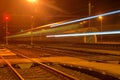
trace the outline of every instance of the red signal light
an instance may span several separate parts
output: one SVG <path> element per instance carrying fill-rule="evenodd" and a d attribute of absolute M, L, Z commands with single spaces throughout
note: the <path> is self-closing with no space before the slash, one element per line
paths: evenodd
<path fill-rule="evenodd" d="M 6 15 L 5 20 L 8 20 L 10 18 L 7 16 Z"/>
<path fill-rule="evenodd" d="M 4 18 L 5 21 L 7 21 L 11 18 L 7 15 L 5 15 Z"/>

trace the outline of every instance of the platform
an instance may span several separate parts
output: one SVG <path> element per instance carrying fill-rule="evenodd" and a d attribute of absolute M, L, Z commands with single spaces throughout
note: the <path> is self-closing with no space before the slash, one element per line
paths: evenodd
<path fill-rule="evenodd" d="M 10 50 L 6 49 L 0 49 L 0 56 L 12 56 L 17 54 L 12 53 Z"/>

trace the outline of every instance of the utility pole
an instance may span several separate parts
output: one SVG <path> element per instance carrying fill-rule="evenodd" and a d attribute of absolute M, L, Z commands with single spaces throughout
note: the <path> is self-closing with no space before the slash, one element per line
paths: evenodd
<path fill-rule="evenodd" d="M 30 43 L 32 47 L 33 43 L 33 32 L 32 29 L 33 31 L 34 21 L 34 16 L 31 16 L 31 42 Z"/>
<path fill-rule="evenodd" d="M 88 13 L 90 17 L 91 15 L 91 2 L 89 2 L 88 5 Z M 91 20 L 89 20 L 89 27 L 91 27 Z"/>

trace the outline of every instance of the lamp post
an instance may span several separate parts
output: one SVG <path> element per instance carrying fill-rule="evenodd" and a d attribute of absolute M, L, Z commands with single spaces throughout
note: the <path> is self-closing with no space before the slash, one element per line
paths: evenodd
<path fill-rule="evenodd" d="M 30 41 L 31 39 L 30 44 L 33 45 L 33 34 L 32 30 L 34 25 L 34 16 L 32 14 L 31 18 L 31 22 L 32 20 L 31 25 L 31 38 Z M 32 8 L 34 9 L 35 3 L 38 1 L 36 0 L 26 0 L 32 4 Z M 33 9 L 33 11 L 34 11 L 34 10 Z"/>
<path fill-rule="evenodd" d="M 34 16 L 31 16 L 31 40 L 30 44 L 33 45 L 33 34 L 32 30 L 34 25 Z"/>
<path fill-rule="evenodd" d="M 102 33 L 103 28 L 102 30 L 103 24 L 103 17 L 101 16 L 97 17 L 100 19 L 100 30 Z M 101 43 L 102 41 L 102 34 L 101 36 Z"/>

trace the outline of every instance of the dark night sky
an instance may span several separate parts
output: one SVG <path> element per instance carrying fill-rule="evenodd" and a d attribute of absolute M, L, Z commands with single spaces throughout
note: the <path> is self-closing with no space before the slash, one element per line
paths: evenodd
<path fill-rule="evenodd" d="M 27 2 L 27 0 L 0 0 L 0 34 L 1 34 L 0 36 L 3 36 L 4 34 L 4 28 L 5 22 L 3 18 L 4 15 L 8 15 L 10 16 L 9 25 L 9 32 L 12 33 L 18 32 L 23 29 L 29 29 L 31 24 L 31 17 L 29 16 L 33 15 L 35 16 L 34 21 L 34 23 L 35 27 L 46 24 L 55 22 L 64 20 L 75 19 L 85 17 L 89 16 L 88 15 L 88 2 L 91 1 L 92 7 L 92 15 L 94 15 L 111 11 L 117 10 L 119 9 L 120 11 L 120 0 L 38 0 L 38 3 L 34 5 L 31 5 L 33 4 Z"/>

